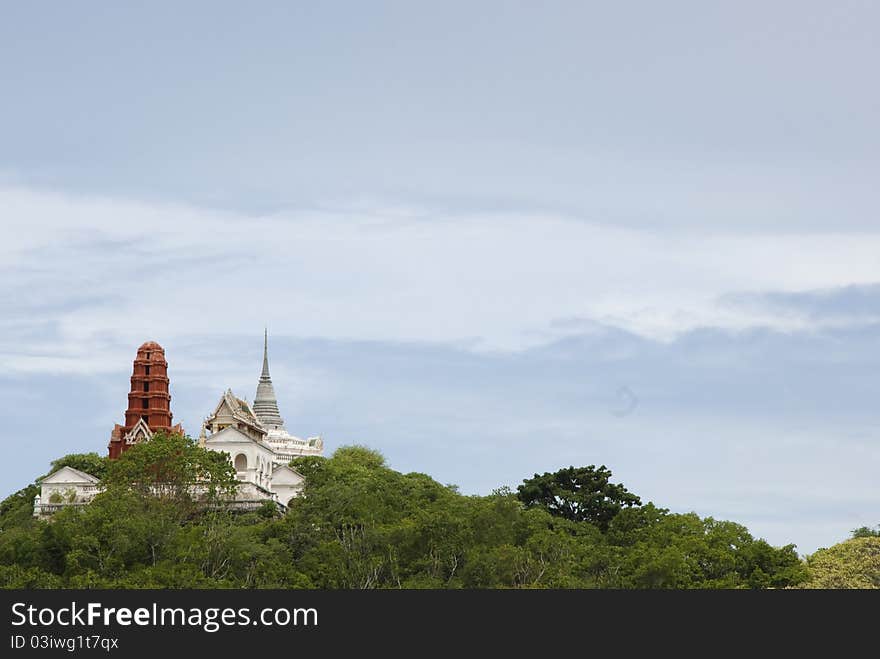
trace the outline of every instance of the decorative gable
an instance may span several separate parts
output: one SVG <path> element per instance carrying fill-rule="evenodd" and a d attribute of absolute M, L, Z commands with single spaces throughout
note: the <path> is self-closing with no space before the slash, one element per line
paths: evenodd
<path fill-rule="evenodd" d="M 260 424 L 247 401 L 236 397 L 228 388 L 223 394 L 217 404 L 213 413 L 207 417 L 204 423 L 204 428 L 207 433 L 216 434 L 230 427 L 236 428 L 250 435 L 254 439 L 261 442 L 267 433 Z"/>
<path fill-rule="evenodd" d="M 133 444 L 148 440 L 152 438 L 153 434 L 146 422 L 142 419 L 139 419 L 132 429 L 123 437 L 126 444 Z"/>
<path fill-rule="evenodd" d="M 214 413 L 213 417 L 229 416 L 233 416 L 234 412 L 227 401 L 225 395 Z"/>

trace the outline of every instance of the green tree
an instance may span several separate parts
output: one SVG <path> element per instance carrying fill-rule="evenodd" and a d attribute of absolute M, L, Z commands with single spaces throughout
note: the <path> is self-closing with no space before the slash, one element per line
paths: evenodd
<path fill-rule="evenodd" d="M 18 565 L 0 565 L 0 588 L 7 589 L 56 589 L 62 587 L 62 579 L 56 575 L 46 572 L 39 568 L 34 567 L 24 568 Z"/>
<path fill-rule="evenodd" d="M 121 492 L 134 492 L 142 496 L 168 501 L 180 507 L 181 511 L 190 511 L 197 505 L 216 503 L 234 493 L 236 485 L 235 471 L 226 454 L 208 451 L 202 448 L 191 438 L 176 434 L 158 432 L 148 441 L 136 444 L 123 453 L 117 460 L 111 461 L 103 480 L 106 490 L 100 497 L 116 497 Z"/>
<path fill-rule="evenodd" d="M 863 526 L 853 530 L 852 535 L 853 538 L 880 537 L 880 525 L 876 526 L 878 527 L 872 528 L 867 526 Z"/>
<path fill-rule="evenodd" d="M 880 589 L 880 537 L 860 537 L 848 540 L 826 549 L 820 549 L 807 558 L 808 580 L 801 586 L 805 588 L 830 589 Z"/>
<path fill-rule="evenodd" d="M 525 480 L 518 488 L 517 496 L 526 507 L 541 506 L 553 515 L 560 516 L 572 521 L 593 523 L 604 531 L 610 522 L 623 508 L 642 505 L 639 497 L 631 493 L 621 484 L 614 484 L 610 482 L 612 474 L 604 465 L 597 468 L 591 465 L 586 467 L 575 468 L 571 466 L 552 473 L 535 474 L 533 478 Z"/>
<path fill-rule="evenodd" d="M 31 484 L 9 496 L 0 503 L 0 532 L 15 527 L 32 524 L 33 520 L 33 511 L 34 499 L 40 491 L 39 485 Z"/>

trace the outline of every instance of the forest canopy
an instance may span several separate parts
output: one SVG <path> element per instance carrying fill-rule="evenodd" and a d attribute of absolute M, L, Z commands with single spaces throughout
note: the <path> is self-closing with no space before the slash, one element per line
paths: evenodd
<path fill-rule="evenodd" d="M 111 464 L 95 454 L 68 455 L 52 463 L 52 468 L 69 465 L 100 476 L 106 489 L 87 506 L 69 506 L 45 521 L 32 517 L 35 483 L 0 502 L 0 587 L 11 588 L 641 588 L 784 588 L 809 583 L 811 564 L 800 559 L 793 544 L 778 548 L 752 536 L 742 524 L 674 512 L 641 499 L 613 480 L 606 466 L 570 467 L 524 480 L 516 493 L 503 487 L 486 496 L 468 496 L 421 473 L 401 473 L 388 467 L 380 453 L 362 446 L 341 447 L 329 458 L 296 458 L 291 464 L 306 477 L 305 487 L 283 515 L 269 502 L 256 512 L 235 512 L 187 498 L 187 485 L 195 481 L 214 483 L 209 493 L 220 501 L 234 474 L 186 437 L 136 445 Z M 147 483 L 161 464 L 163 483 L 176 482 L 160 496 Z"/>

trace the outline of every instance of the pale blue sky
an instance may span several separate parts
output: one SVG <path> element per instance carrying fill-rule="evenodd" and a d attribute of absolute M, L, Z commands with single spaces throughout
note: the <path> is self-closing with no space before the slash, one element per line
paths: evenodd
<path fill-rule="evenodd" d="M 634 491 L 672 509 L 737 520 L 774 543 L 796 542 L 802 552 L 840 540 L 855 526 L 880 523 L 878 381 L 880 278 L 878 87 L 874 85 L 879 9 L 871 2 L 465 3 L 155 3 L 141 9 L 110 3 L 38 5 L 4 1 L 0 32 L 0 395 L 5 402 L 0 494 L 14 491 L 44 471 L 50 458 L 72 451 L 104 451 L 112 425 L 122 419 L 133 352 L 143 340 L 158 340 L 168 351 L 175 415 L 193 435 L 225 387 L 252 398 L 259 369 L 262 326 L 270 325 L 273 375 L 290 431 L 324 436 L 329 449 L 356 441 L 381 449 L 395 468 L 421 471 L 479 494 L 567 464 L 606 464 Z"/>

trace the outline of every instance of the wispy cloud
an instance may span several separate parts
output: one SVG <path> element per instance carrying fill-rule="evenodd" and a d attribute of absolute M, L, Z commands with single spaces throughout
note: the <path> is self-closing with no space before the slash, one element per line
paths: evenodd
<path fill-rule="evenodd" d="M 734 308 L 745 309 L 779 318 L 786 318 L 791 322 L 806 327 L 823 328 L 873 325 L 880 322 L 880 284 L 866 284 L 864 285 L 852 285 L 796 292 L 788 292 L 734 293 L 723 296 L 721 302 Z"/>
<path fill-rule="evenodd" d="M 741 235 L 625 229 L 555 214 L 440 214 L 419 209 L 353 206 L 270 215 L 235 214 L 181 205 L 62 195 L 9 186 L 0 190 L 7 239 L 0 248 L 0 294 L 5 310 L 0 337 L 0 364 L 11 370 L 74 369 L 78 357 L 99 347 L 110 359 L 92 361 L 84 369 L 108 368 L 120 355 L 114 351 L 150 336 L 165 338 L 253 332 L 267 321 L 279 335 L 336 339 L 449 342 L 480 350 L 519 350 L 583 331 L 583 323 L 619 329 L 656 340 L 666 340 L 702 326 L 738 330 L 762 326 L 789 331 L 821 326 L 825 314 L 841 321 L 841 301 L 833 308 L 810 291 L 880 282 L 880 233 L 752 233 Z M 859 298 L 860 317 L 873 298 L 850 287 L 846 296 Z"/>

